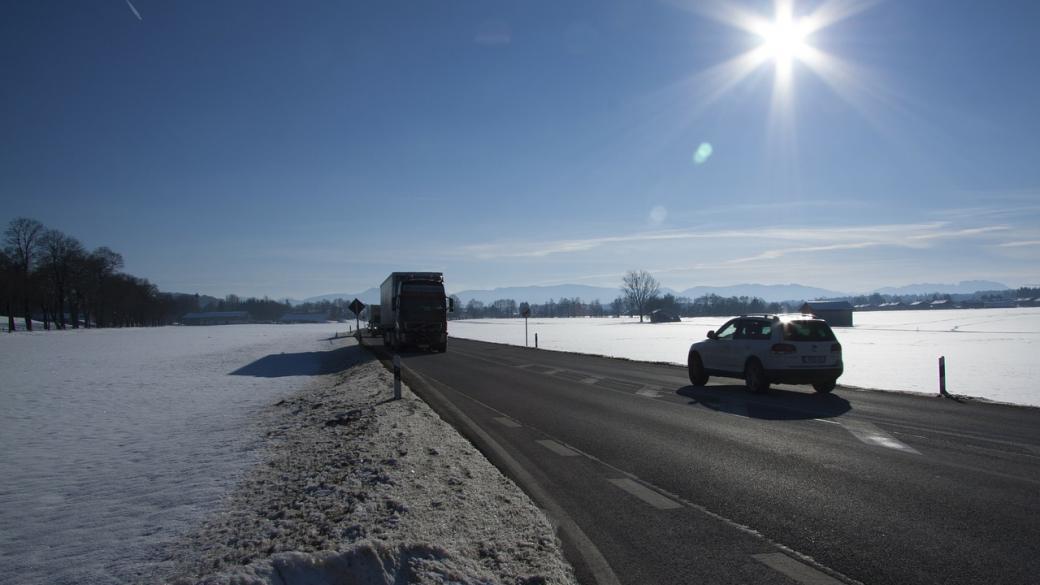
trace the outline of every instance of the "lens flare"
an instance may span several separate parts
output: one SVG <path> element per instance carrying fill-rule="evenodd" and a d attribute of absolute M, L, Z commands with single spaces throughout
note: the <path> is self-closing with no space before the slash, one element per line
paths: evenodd
<path fill-rule="evenodd" d="M 713 153 L 713 147 L 709 142 L 704 142 L 699 145 L 693 155 L 693 161 L 695 165 L 702 165 L 710 158 Z"/>

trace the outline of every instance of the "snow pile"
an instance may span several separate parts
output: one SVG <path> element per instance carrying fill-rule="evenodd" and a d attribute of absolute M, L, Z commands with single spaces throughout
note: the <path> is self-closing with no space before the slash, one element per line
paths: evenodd
<path fill-rule="evenodd" d="M 855 328 L 835 328 L 843 347 L 845 372 L 839 381 L 842 385 L 889 390 L 935 393 L 938 387 L 937 357 L 946 356 L 947 385 L 950 392 L 1012 403 L 1040 406 L 1040 393 L 1033 381 L 1040 372 L 1033 357 L 1040 351 L 1040 309 L 1003 309 L 858 312 L 854 315 Z M 681 323 L 643 324 L 632 318 L 568 318 L 528 320 L 529 343 L 532 347 L 537 332 L 540 348 L 684 365 L 691 342 L 703 340 L 709 330 L 718 329 L 727 319 L 722 317 L 684 319 Z M 456 337 L 516 345 L 525 345 L 523 319 L 450 320 L 449 334 Z"/>
<path fill-rule="evenodd" d="M 366 361 L 338 374 L 329 375 L 292 397 L 279 402 L 264 414 L 268 445 L 266 460 L 252 470 L 235 489 L 224 510 L 193 532 L 175 549 L 174 560 L 182 576 L 173 583 L 225 584 L 278 583 L 294 584 L 361 583 L 574 583 L 549 522 L 528 498 L 424 403 L 405 388 L 402 401 L 391 401 L 392 377 L 355 345 L 349 359 Z"/>

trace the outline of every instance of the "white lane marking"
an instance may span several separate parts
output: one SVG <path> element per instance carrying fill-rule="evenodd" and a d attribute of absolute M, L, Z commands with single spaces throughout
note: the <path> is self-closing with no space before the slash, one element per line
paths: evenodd
<path fill-rule="evenodd" d="M 511 428 L 518 428 L 523 426 L 512 419 L 507 417 L 495 417 L 493 420 L 506 427 Z"/>
<path fill-rule="evenodd" d="M 658 398 L 662 395 L 658 388 L 654 386 L 645 386 L 636 391 L 637 395 L 650 398 Z"/>
<path fill-rule="evenodd" d="M 814 568 L 798 561 L 783 553 L 767 553 L 752 555 L 754 559 L 798 582 L 807 585 L 844 585 L 841 581 Z"/>
<path fill-rule="evenodd" d="M 548 375 L 554 375 L 562 371 L 563 370 L 555 369 L 549 369 L 540 373 Z"/>
<path fill-rule="evenodd" d="M 871 423 L 860 421 L 843 420 L 838 422 L 842 426 L 858 439 L 865 444 L 879 446 L 894 449 L 913 454 L 922 455 L 919 451 L 901 442 Z"/>
<path fill-rule="evenodd" d="M 553 440 L 537 440 L 536 442 L 546 448 L 561 456 L 571 457 L 578 456 L 579 453 Z"/>
<path fill-rule="evenodd" d="M 581 380 L 578 382 L 585 384 L 596 384 L 600 379 L 601 378 L 592 377 L 588 377 L 586 378 Z"/>
<path fill-rule="evenodd" d="M 608 479 L 611 483 L 624 490 L 648 504 L 658 509 L 673 509 L 682 508 L 681 504 L 666 497 L 629 478 L 618 478 L 616 479 Z"/>

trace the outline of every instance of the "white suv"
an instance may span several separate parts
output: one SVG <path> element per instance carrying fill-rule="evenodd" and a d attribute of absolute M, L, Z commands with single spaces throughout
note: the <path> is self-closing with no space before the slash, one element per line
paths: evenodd
<path fill-rule="evenodd" d="M 843 372 L 841 346 L 826 321 L 812 315 L 783 315 L 741 316 L 727 322 L 717 331 L 709 331 L 706 340 L 691 344 L 688 356 L 689 377 L 692 384 L 699 386 L 706 384 L 711 375 L 744 379 L 749 390 L 753 392 L 766 392 L 771 383 L 811 384 L 817 392 L 826 393 L 834 389 L 837 379 Z"/>

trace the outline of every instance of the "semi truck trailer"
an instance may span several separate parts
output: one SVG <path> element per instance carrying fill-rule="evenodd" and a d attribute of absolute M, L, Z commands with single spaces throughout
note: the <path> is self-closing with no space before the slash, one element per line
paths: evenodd
<path fill-rule="evenodd" d="M 438 272 L 393 272 L 385 279 L 380 288 L 380 327 L 385 345 L 395 350 L 405 347 L 427 348 L 440 352 L 447 351 L 447 312 L 454 311 L 453 300 L 446 297 L 443 282 L 443 274 Z"/>

